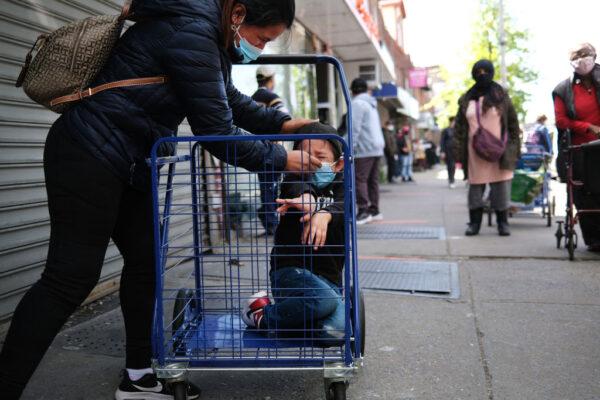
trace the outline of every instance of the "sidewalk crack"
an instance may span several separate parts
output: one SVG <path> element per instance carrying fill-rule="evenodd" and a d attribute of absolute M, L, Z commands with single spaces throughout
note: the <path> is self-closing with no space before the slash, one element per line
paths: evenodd
<path fill-rule="evenodd" d="M 473 315 L 474 326 L 476 333 L 481 362 L 485 379 L 485 383 L 487 395 L 487 400 L 494 400 L 492 381 L 492 378 L 484 345 L 484 334 L 481 328 L 475 305 L 474 293 L 470 271 L 467 270 L 468 283 L 469 289 L 471 311 Z"/>

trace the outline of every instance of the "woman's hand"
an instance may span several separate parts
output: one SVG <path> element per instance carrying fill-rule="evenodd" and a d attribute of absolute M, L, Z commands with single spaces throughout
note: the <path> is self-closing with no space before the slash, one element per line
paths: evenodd
<path fill-rule="evenodd" d="M 306 245 L 314 245 L 314 250 L 317 250 L 325 245 L 326 241 L 328 225 L 332 218 L 331 212 L 326 211 L 320 211 L 311 216 L 309 213 L 301 218 L 301 222 L 304 222 L 304 228 L 302 238 L 302 243 Z"/>
<path fill-rule="evenodd" d="M 599 134 L 600 136 L 600 127 L 595 125 L 591 124 L 588 129 L 590 132 L 598 136 Z"/>
<path fill-rule="evenodd" d="M 296 133 L 298 130 L 306 125 L 317 122 L 319 122 L 319 120 L 306 119 L 302 118 L 297 118 L 299 119 L 294 119 L 288 120 L 284 122 L 281 129 L 281 133 L 289 134 L 290 133 Z"/>
<path fill-rule="evenodd" d="M 280 204 L 276 211 L 282 215 L 284 215 L 290 209 L 296 209 L 301 211 L 307 214 L 301 218 L 309 217 L 316 209 L 316 199 L 309 193 L 305 193 L 297 198 L 291 199 L 277 199 L 275 200 L 277 204 Z"/>
<path fill-rule="evenodd" d="M 310 155 L 306 152 L 298 150 L 288 151 L 287 156 L 287 163 L 285 169 L 287 171 L 300 173 L 313 171 L 321 167 L 321 161 L 318 159 Z"/>

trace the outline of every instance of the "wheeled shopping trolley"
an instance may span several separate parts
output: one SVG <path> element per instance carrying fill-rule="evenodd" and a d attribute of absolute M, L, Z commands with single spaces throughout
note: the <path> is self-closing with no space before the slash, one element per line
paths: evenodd
<path fill-rule="evenodd" d="M 558 226 L 555 234 L 557 246 L 559 249 L 563 240 L 571 261 L 575 260 L 575 250 L 578 246 L 578 236 L 576 228 L 582 215 L 600 214 L 600 209 L 576 209 L 574 203 L 574 191 L 577 189 L 582 189 L 590 193 L 600 193 L 600 174 L 598 171 L 598 163 L 600 160 L 600 140 L 593 141 L 582 145 L 571 145 L 571 134 L 568 130 L 562 137 L 561 150 L 563 153 L 566 166 L 567 201 L 566 216 L 564 221 L 557 221 Z"/>
<path fill-rule="evenodd" d="M 339 135 L 325 134 L 297 135 L 279 135 L 211 136 L 161 139 L 154 145 L 150 162 L 152 175 L 156 269 L 156 308 L 153 326 L 153 367 L 159 378 L 165 378 L 174 385 L 176 400 L 186 399 L 187 374 L 198 371 L 283 371 L 318 370 L 323 372 L 326 399 L 345 400 L 348 381 L 362 365 L 365 333 L 365 310 L 359 282 L 356 247 L 354 176 L 351 133 L 344 141 Z M 247 328 L 240 316 L 248 298 L 254 293 L 263 290 L 271 294 L 270 268 L 273 239 L 263 228 L 259 221 L 265 205 L 259 193 L 262 185 L 278 185 L 283 174 L 290 173 L 305 184 L 310 181 L 311 171 L 275 171 L 270 160 L 264 159 L 262 170 L 250 172 L 241 167 L 248 161 L 239 156 L 243 148 L 257 141 L 284 143 L 308 138 L 338 141 L 343 150 L 344 168 L 343 188 L 344 192 L 343 223 L 344 246 L 339 249 L 344 258 L 343 283 L 339 288 L 343 300 L 344 314 L 344 327 L 334 339 L 322 339 L 322 329 L 310 315 L 299 316 L 303 322 L 298 329 L 265 329 Z M 324 56 L 269 56 L 259 58 L 258 64 L 330 64 L 336 69 L 346 102 L 348 132 L 352 132 L 350 99 L 341 65 L 335 58 Z M 164 143 L 176 143 L 178 151 L 176 156 L 158 157 L 159 149 L 164 148 Z M 303 249 L 307 256 L 319 257 L 310 244 Z M 209 152 L 219 142 L 219 160 Z"/>

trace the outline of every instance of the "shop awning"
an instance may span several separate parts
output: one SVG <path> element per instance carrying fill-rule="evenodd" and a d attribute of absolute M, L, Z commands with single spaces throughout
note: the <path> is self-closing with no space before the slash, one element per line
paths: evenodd
<path fill-rule="evenodd" d="M 396 108 L 396 112 L 407 116 L 415 120 L 419 120 L 420 114 L 418 101 L 408 92 L 406 90 L 391 83 L 383 83 L 380 89 L 373 91 L 373 96 L 379 99 L 387 102 Z"/>
<path fill-rule="evenodd" d="M 355 0 L 296 0 L 296 17 L 305 27 L 334 49 L 344 62 L 350 62 L 376 60 L 380 61 L 389 76 L 395 80 L 394 63 L 388 52 L 382 47 L 379 41 L 369 28 L 355 7 Z"/>

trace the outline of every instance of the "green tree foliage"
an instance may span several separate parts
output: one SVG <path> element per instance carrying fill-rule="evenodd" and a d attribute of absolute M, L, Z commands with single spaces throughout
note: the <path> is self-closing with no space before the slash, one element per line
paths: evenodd
<path fill-rule="evenodd" d="M 446 86 L 434 100 L 434 105 L 443 108 L 441 115 L 442 121 L 446 121 L 448 116 L 455 115 L 458 109 L 457 100 L 474 83 L 471 77 L 471 68 L 476 61 L 483 58 L 491 60 L 496 68 L 495 80 L 500 82 L 500 58 L 499 9 L 497 0 L 480 0 L 480 11 L 474 24 L 471 44 L 467 47 L 468 53 L 465 59 L 464 71 L 457 73 L 452 73 L 442 66 L 440 72 L 441 78 L 446 81 Z M 505 14 L 506 61 L 507 65 L 508 90 L 520 120 L 523 122 L 526 114 L 525 105 L 531 95 L 527 91 L 527 85 L 534 82 L 537 78 L 538 74 L 527 66 L 528 42 L 528 31 L 515 28 L 509 15 Z"/>

